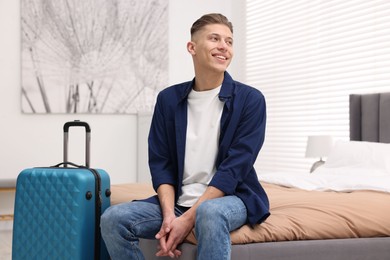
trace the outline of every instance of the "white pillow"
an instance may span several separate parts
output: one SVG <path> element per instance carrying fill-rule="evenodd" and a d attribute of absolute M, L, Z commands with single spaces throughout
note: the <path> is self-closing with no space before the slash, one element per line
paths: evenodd
<path fill-rule="evenodd" d="M 354 178 L 361 176 L 361 177 L 365 176 L 376 177 L 389 176 L 390 174 L 390 173 L 385 170 L 386 169 L 374 168 L 367 168 L 357 167 L 349 166 L 351 167 L 344 166 L 346 167 L 318 167 L 315 171 L 315 175 L 327 175 L 327 176 L 331 175 L 339 177 L 340 176 L 349 177 L 356 177 Z"/>
<path fill-rule="evenodd" d="M 380 169 L 386 171 L 390 173 L 390 144 L 379 143 L 358 141 L 337 141 L 331 150 L 326 162 L 323 166 L 328 168 L 345 167 L 350 167 Z"/>

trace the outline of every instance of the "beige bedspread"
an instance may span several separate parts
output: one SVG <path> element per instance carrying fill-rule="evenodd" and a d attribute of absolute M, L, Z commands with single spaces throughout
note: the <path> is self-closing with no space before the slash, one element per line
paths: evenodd
<path fill-rule="evenodd" d="M 231 233 L 232 244 L 279 241 L 345 238 L 374 237 L 390 236 L 390 194 L 372 191 L 356 191 L 348 193 L 332 192 L 307 191 L 294 188 L 288 188 L 266 183 L 262 183 L 269 197 L 271 216 L 263 223 L 254 227 L 246 225 Z M 112 185 L 112 192 L 111 203 L 115 204 L 136 199 L 145 198 L 155 193 L 150 184 L 122 184 L 120 185 Z M 191 243 L 196 243 L 195 235 L 191 232 L 186 239 Z"/>

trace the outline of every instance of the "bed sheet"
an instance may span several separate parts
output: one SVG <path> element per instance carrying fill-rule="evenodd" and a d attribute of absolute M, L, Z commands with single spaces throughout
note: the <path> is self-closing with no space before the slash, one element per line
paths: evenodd
<path fill-rule="evenodd" d="M 324 191 L 310 191 L 261 182 L 269 197 L 271 215 L 264 223 L 253 226 L 245 225 L 231 233 L 232 244 L 244 244 L 248 243 L 282 241 L 327 239 L 373 237 L 383 237 L 390 236 L 390 193 L 375 191 L 363 190 L 348 192 Z M 116 204 L 146 197 L 155 194 L 150 184 L 132 184 L 112 185 L 112 204 Z M 193 231 L 187 237 L 187 243 L 197 244 Z"/>
<path fill-rule="evenodd" d="M 386 192 L 390 192 L 390 173 L 380 170 L 370 168 L 350 167 L 328 168 L 324 167 L 320 167 L 311 174 L 307 172 L 263 172 L 257 176 L 261 182 L 265 182 L 287 187 L 292 187 L 305 190 L 318 191 L 330 191 L 347 192 L 363 190 L 369 190 Z"/>

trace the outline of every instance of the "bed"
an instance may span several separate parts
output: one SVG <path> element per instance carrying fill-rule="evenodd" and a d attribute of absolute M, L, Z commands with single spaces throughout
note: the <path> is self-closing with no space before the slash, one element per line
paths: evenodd
<path fill-rule="evenodd" d="M 350 141 L 336 142 L 325 164 L 312 174 L 274 173 L 259 174 L 259 179 L 269 196 L 271 208 L 271 215 L 263 224 L 253 227 L 246 225 L 231 233 L 232 243 L 232 259 L 282 259 L 297 260 L 314 259 L 318 260 L 327 259 L 390 259 L 390 143 L 390 93 L 350 95 Z M 154 193 L 150 184 L 128 184 L 112 185 L 112 205 L 130 200 L 144 198 Z M 181 259 L 196 259 L 196 239 L 191 232 L 181 246 L 182 254 Z M 147 259 L 170 259 L 155 257 L 157 241 L 141 239 L 140 244 Z"/>

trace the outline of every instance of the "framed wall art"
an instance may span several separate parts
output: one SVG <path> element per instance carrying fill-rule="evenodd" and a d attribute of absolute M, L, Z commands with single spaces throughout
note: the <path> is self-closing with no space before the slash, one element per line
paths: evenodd
<path fill-rule="evenodd" d="M 71 0 L 22 0 L 21 9 L 22 68 L 21 109 L 23 113 L 49 114 L 53 113 L 124 114 L 130 114 L 150 108 L 153 104 L 157 93 L 168 84 L 168 0 L 85 0 L 81 1 Z"/>

